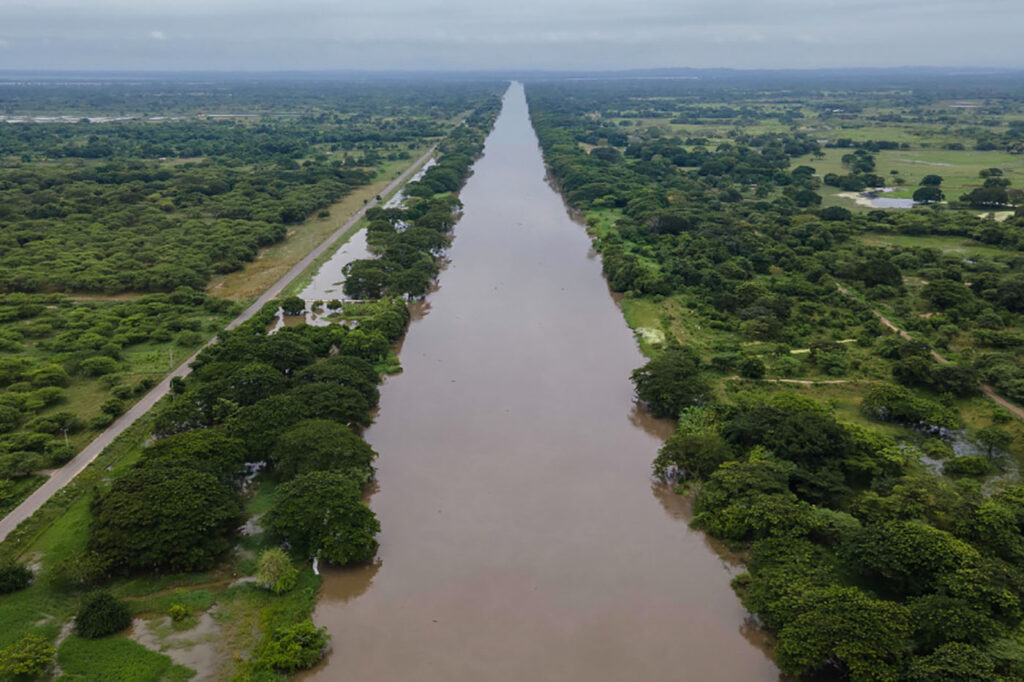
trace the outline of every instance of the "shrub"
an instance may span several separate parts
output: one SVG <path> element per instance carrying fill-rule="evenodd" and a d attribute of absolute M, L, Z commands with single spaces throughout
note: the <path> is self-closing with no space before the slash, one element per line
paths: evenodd
<path fill-rule="evenodd" d="M 943 460 L 954 456 L 954 452 L 950 446 L 941 440 L 936 438 L 930 438 L 921 444 L 921 449 L 924 454 L 933 459 L 939 460 Z"/>
<path fill-rule="evenodd" d="M 115 420 L 115 416 L 108 414 L 101 414 L 89 420 L 89 428 L 93 430 L 101 430 L 107 427 Z"/>
<path fill-rule="evenodd" d="M 101 411 L 105 414 L 114 417 L 118 416 L 124 412 L 126 408 L 124 401 L 114 397 L 105 401 L 101 407 Z"/>
<path fill-rule="evenodd" d="M 189 614 L 187 607 L 180 603 L 173 603 L 168 610 L 168 614 L 172 621 L 177 622 L 183 621 Z"/>
<path fill-rule="evenodd" d="M 263 587 L 272 591 L 276 594 L 281 594 L 295 588 L 299 571 L 293 566 L 290 559 L 284 550 L 275 547 L 264 551 L 260 557 L 256 577 L 257 583 Z"/>
<path fill-rule="evenodd" d="M 329 637 L 325 628 L 317 628 L 310 619 L 294 625 L 276 630 L 272 635 L 260 659 L 271 668 L 286 672 L 292 672 L 313 667 L 321 659 Z"/>
<path fill-rule="evenodd" d="M 187 330 L 180 333 L 176 341 L 177 345 L 185 347 L 190 347 L 199 345 L 204 339 L 202 332 Z"/>
<path fill-rule="evenodd" d="M 83 554 L 72 554 L 66 557 L 56 564 L 48 573 L 48 581 L 51 587 L 60 590 L 75 590 L 91 588 L 99 584 L 106 573 L 106 565 L 100 557 L 92 552 Z"/>
<path fill-rule="evenodd" d="M 117 361 L 112 358 L 105 356 L 96 356 L 98 357 L 89 358 L 83 361 L 80 366 L 81 372 L 89 376 L 101 376 L 110 374 L 117 371 L 118 367 Z"/>
<path fill-rule="evenodd" d="M 84 638 L 95 639 L 119 632 L 130 626 L 132 622 L 132 615 L 127 605 L 106 592 L 93 592 L 85 598 L 76 618 L 74 627 L 75 633 Z"/>
<path fill-rule="evenodd" d="M 111 394 L 115 399 L 126 400 L 130 398 L 134 393 L 133 388 L 127 385 L 118 385 L 111 390 Z"/>
<path fill-rule="evenodd" d="M 41 675 L 51 666 L 56 652 L 53 646 L 44 638 L 32 633 L 25 633 L 17 641 L 0 651 L 0 679 L 7 680 L 31 679 Z"/>
<path fill-rule="evenodd" d="M 33 573 L 29 568 L 22 564 L 13 560 L 9 560 L 0 562 L 0 594 L 8 594 L 26 588 L 31 584 L 33 577 Z"/>
<path fill-rule="evenodd" d="M 944 473 L 953 476 L 979 477 L 987 474 L 989 470 L 989 463 L 983 456 L 962 456 L 960 457 L 955 457 L 945 462 L 943 469 Z"/>

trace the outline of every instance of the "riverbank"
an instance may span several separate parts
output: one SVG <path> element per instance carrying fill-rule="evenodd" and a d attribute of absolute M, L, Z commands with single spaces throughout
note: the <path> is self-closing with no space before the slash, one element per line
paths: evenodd
<path fill-rule="evenodd" d="M 695 679 L 775 680 L 778 674 L 768 659 L 745 639 L 746 615 L 729 586 L 730 574 L 699 532 L 690 531 L 672 497 L 649 481 L 649 464 L 666 434 L 666 425 L 636 409 L 628 374 L 643 358 L 606 289 L 586 236 L 567 216 L 561 200 L 548 185 L 520 85 L 506 94 L 504 108 L 460 196 L 464 208 L 438 289 L 427 297 L 422 316 L 412 322 L 400 355 L 405 372 L 382 384 L 380 413 L 364 437 L 381 455 L 370 505 L 381 521 L 379 561 L 371 566 L 324 570 L 322 596 L 313 618 L 333 635 L 331 656 L 304 679 L 412 679 L 453 682 L 535 679 L 678 680 L 680 660 Z"/>
<path fill-rule="evenodd" d="M 301 621 L 311 611 L 320 582 L 307 563 L 300 568 L 297 587 L 283 595 L 274 596 L 252 583 L 256 554 L 273 545 L 257 527 L 244 532 L 237 552 L 209 572 L 117 579 L 107 586 L 115 596 L 127 599 L 138 621 L 131 636 L 166 653 L 156 653 L 122 638 L 115 653 L 101 641 L 59 639 L 63 626 L 77 609 L 79 594 L 53 585 L 51 578 L 57 568 L 84 554 L 90 521 L 90 503 L 96 489 L 125 475 L 142 461 L 143 446 L 152 434 L 153 413 L 143 409 L 137 420 L 110 434 L 111 444 L 98 452 L 79 477 L 70 476 L 61 490 L 42 505 L 40 510 L 7 537 L 0 551 L 33 563 L 38 571 L 35 583 L 26 590 L 0 598 L 0 619 L 5 623 L 0 646 L 4 646 L 28 628 L 60 643 L 58 658 L 65 674 L 107 679 L 120 678 L 132 669 L 168 669 L 172 662 L 194 668 L 203 678 L 230 678 L 257 648 L 264 636 L 279 626 Z M 321 245 L 293 266 L 290 271 L 229 327 L 237 327 L 258 313 L 264 303 L 277 295 L 338 241 L 352 233 L 364 211 L 377 203 L 372 199 Z M 274 480 L 251 484 L 245 503 L 245 516 L 256 519 L 269 507 Z M 386 195 L 394 193 L 431 154 L 427 152 L 387 187 Z M 182 603 L 190 614 L 180 627 L 166 619 L 169 606 Z M 152 407 L 163 408 L 163 395 L 150 395 Z M 174 376 L 187 376 L 188 362 Z M 202 622 L 205 633 L 191 630 Z M 181 637 L 184 631 L 201 637 Z"/>
<path fill-rule="evenodd" d="M 739 136 L 709 152 L 707 140 L 658 130 L 619 130 L 621 113 L 649 109 L 666 119 L 690 105 L 693 95 L 660 83 L 627 86 L 611 81 L 595 84 L 531 83 L 530 107 L 549 166 L 572 207 L 582 212 L 611 289 L 620 295 L 622 312 L 651 360 L 633 374 L 638 394 L 656 415 L 678 416 L 678 428 L 655 459 L 655 471 L 694 501 L 692 524 L 743 555 L 746 567 L 732 582 L 739 598 L 773 636 L 775 657 L 784 673 L 797 677 L 840 674 L 851 679 L 926 679 L 955 676 L 943 653 L 951 650 L 1016 680 L 1020 611 L 1007 617 L 997 600 L 971 599 L 970 606 L 992 632 L 966 643 L 958 625 L 934 638 L 922 633 L 923 604 L 1005 585 L 1011 601 L 1024 598 L 1018 557 L 981 530 L 983 513 L 1010 513 L 1021 490 L 1015 461 L 1023 442 L 1019 421 L 978 394 L 990 382 L 1013 392 L 1016 367 L 1008 363 L 1020 334 L 1019 298 L 1007 286 L 1020 278 L 1016 242 L 966 257 L 924 248 L 870 248 L 858 238 L 880 231 L 901 236 L 998 244 L 1004 233 L 966 212 L 922 212 L 854 212 L 822 202 L 813 166 L 791 166 L 797 153 L 817 156 L 816 142 L 796 132 L 758 138 Z"/>

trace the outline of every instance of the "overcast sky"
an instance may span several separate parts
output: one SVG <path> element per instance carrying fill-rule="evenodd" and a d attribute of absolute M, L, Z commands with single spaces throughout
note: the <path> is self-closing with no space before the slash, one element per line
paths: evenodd
<path fill-rule="evenodd" d="M 1024 67 L 1024 0 L 274 0 L 0 0 L 0 69 L 248 70 L 425 69 L 606 69 L 679 66 L 756 68 L 926 65 Z"/>

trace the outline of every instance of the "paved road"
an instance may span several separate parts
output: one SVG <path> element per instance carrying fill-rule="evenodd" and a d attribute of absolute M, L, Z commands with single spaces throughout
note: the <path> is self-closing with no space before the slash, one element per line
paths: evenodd
<path fill-rule="evenodd" d="M 53 495 L 65 486 L 87 467 L 115 438 L 149 410 L 169 392 L 172 378 L 186 376 L 190 371 L 190 365 L 198 355 L 197 351 L 153 388 L 148 393 L 93 440 L 65 465 L 54 472 L 47 481 L 0 521 L 0 541 L 4 540 L 15 527 L 34 513 Z M 229 331 L 252 317 L 267 303 L 280 295 L 282 291 L 320 256 L 343 236 L 364 214 L 367 209 L 377 205 L 375 198 L 361 208 L 342 226 L 291 268 L 288 272 L 269 288 L 249 307 L 226 326 Z M 433 148 L 421 157 L 385 188 L 381 195 L 387 195 L 402 185 L 434 152 Z"/>

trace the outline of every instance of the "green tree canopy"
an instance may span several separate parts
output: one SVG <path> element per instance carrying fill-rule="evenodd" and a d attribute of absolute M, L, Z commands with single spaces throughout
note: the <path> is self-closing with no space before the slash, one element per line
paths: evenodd
<path fill-rule="evenodd" d="M 274 505 L 263 518 L 264 527 L 276 538 L 288 543 L 293 550 L 303 556 L 317 556 L 324 560 L 339 564 L 368 561 L 375 555 L 378 545 L 375 538 L 380 526 L 375 514 L 362 502 L 360 486 L 347 475 L 336 471 L 314 471 L 297 477 L 279 487 L 275 493 Z"/>
<path fill-rule="evenodd" d="M 287 480 L 299 475 L 319 470 L 338 470 L 351 475 L 355 480 L 364 481 L 372 474 L 372 462 L 376 454 L 368 444 L 347 427 L 334 421 L 316 419 L 299 422 L 282 433 L 271 453 L 271 460 L 282 477 Z"/>
<path fill-rule="evenodd" d="M 189 571 L 206 569 L 231 546 L 228 537 L 236 526 L 240 511 L 240 504 L 236 493 L 210 473 L 181 467 L 142 467 L 117 478 L 110 489 L 94 498 L 88 548 L 100 556 L 115 570 L 154 570 Z"/>

